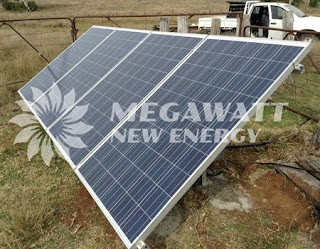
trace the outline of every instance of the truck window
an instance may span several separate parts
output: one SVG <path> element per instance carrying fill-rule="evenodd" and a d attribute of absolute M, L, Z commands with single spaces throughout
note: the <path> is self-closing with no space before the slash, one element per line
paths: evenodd
<path fill-rule="evenodd" d="M 284 11 L 285 13 L 284 9 L 280 8 L 282 7 L 275 6 L 271 6 L 272 15 L 272 19 L 283 19 Z"/>
<path fill-rule="evenodd" d="M 252 12 L 253 15 L 259 15 L 261 11 L 261 7 L 259 5 L 258 7 L 254 7 L 253 11 Z"/>
<path fill-rule="evenodd" d="M 265 14 L 269 15 L 268 11 L 268 7 L 266 6 L 255 6 L 252 11 L 250 21 L 251 25 L 256 25 L 261 26 L 262 24 L 261 20 L 264 14 L 264 12 L 266 12 Z"/>
<path fill-rule="evenodd" d="M 298 17 L 306 17 L 306 14 L 297 8 L 291 5 L 285 5 L 285 7 L 289 9 L 291 11 Z"/>

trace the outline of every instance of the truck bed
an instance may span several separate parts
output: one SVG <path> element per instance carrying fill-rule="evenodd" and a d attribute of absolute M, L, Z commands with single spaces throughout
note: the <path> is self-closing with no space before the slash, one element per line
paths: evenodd
<path fill-rule="evenodd" d="M 199 18 L 198 24 L 199 30 L 210 30 L 211 28 L 211 24 L 213 19 L 220 19 L 221 21 L 221 30 L 227 30 L 225 31 L 233 30 L 237 28 L 237 18 L 229 18 L 225 16 L 216 16 L 214 17 L 209 17 Z"/>

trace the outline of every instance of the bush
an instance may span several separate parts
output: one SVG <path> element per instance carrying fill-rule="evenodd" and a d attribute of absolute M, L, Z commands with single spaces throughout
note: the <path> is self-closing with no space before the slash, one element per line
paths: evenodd
<path fill-rule="evenodd" d="M 38 9 L 38 6 L 35 1 L 30 1 L 29 0 L 28 5 L 30 9 L 30 11 L 34 11 Z"/>
<path fill-rule="evenodd" d="M 6 10 L 21 11 L 26 11 L 27 9 L 24 4 L 24 3 L 19 1 L 15 2 L 13 2 L 9 0 L 0 0 L 4 9 Z M 30 11 L 33 11 L 38 9 L 38 7 L 35 1 L 31 1 L 27 3 L 30 9 Z"/>
<path fill-rule="evenodd" d="M 317 7 L 319 4 L 319 0 L 310 0 L 309 6 L 312 7 Z"/>
<path fill-rule="evenodd" d="M 11 10 L 12 8 L 11 3 L 7 1 L 2 1 L 2 5 L 5 10 Z"/>

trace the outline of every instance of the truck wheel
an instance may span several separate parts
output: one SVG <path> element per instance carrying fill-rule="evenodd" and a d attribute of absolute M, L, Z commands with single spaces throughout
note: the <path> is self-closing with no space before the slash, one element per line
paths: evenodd
<path fill-rule="evenodd" d="M 300 35 L 299 36 L 299 40 L 302 41 L 307 41 L 312 42 L 317 40 L 317 36 L 312 34 L 302 34 Z"/>

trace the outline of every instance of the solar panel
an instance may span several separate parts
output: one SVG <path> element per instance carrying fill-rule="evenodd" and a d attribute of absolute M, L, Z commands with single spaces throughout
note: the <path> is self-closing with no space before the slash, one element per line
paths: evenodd
<path fill-rule="evenodd" d="M 32 87 L 37 88 L 39 91 L 44 92 L 48 90 L 53 84 L 59 80 L 71 69 L 75 66 L 82 60 L 98 45 L 111 34 L 115 30 L 112 28 L 104 28 L 104 29 L 93 27 L 83 34 L 77 41 L 72 44 L 62 53 L 46 67 L 38 74 L 27 84 L 22 88 L 19 91 L 23 98 L 27 101 L 32 103 L 36 100 L 34 95 L 32 91 Z"/>
<path fill-rule="evenodd" d="M 117 29 L 107 39 L 103 40 L 81 59 L 53 85 L 34 80 L 21 90 L 20 94 L 27 100 L 32 99 L 32 87 L 40 87 L 45 94 L 31 108 L 54 142 L 61 150 L 76 173 L 128 248 L 134 248 L 139 240 L 144 240 L 155 227 L 224 148 L 234 130 L 243 126 L 247 122 L 246 115 L 252 116 L 258 103 L 265 102 L 290 73 L 294 68 L 293 63 L 300 62 L 310 50 L 310 45 L 306 43 L 250 39 L 230 37 L 138 31 Z M 129 130 L 156 130 L 160 135 L 156 142 L 146 141 L 143 131 L 134 137 L 136 141 L 132 143 L 118 139 Z M 38 103 L 46 102 L 46 98 L 51 100 L 50 106 L 55 108 L 59 98 L 65 107 L 62 112 L 41 116 L 36 111 Z M 161 115 L 155 117 L 154 121 L 146 121 L 142 110 L 148 103 L 151 107 L 150 112 L 158 113 L 159 108 L 167 113 L 169 119 L 178 118 L 174 121 L 165 121 Z M 123 111 L 123 117 L 112 118 L 115 105 Z M 218 139 L 207 141 L 209 130 L 213 135 L 219 133 Z M 240 102 L 246 110 L 233 118 L 239 107 Z M 191 108 L 199 110 L 197 118 L 190 116 Z M 172 130 L 188 132 L 189 135 L 173 134 Z M 218 112 L 213 114 L 211 109 L 217 102 Z M 175 103 L 168 108 L 167 103 Z"/>
<path fill-rule="evenodd" d="M 130 30 L 116 30 L 96 48 L 82 61 L 59 81 L 45 94 L 36 101 L 31 107 L 31 108 L 35 109 L 39 117 L 46 127 L 48 127 L 52 124 L 67 110 L 71 107 L 103 77 L 127 55 L 133 49 L 147 36 L 149 32 L 145 32 Z M 59 103 L 59 107 L 49 112 L 45 112 L 43 109 L 43 103 L 49 103 L 48 99 L 55 99 L 55 102 Z M 74 95 L 71 102 L 67 99 L 65 100 L 60 96 L 67 96 L 67 94 Z"/>
<path fill-rule="evenodd" d="M 82 165 L 76 170 L 80 178 L 100 205 L 118 231 L 129 248 L 140 239 L 144 239 L 155 226 L 203 172 L 223 148 L 223 140 L 206 143 L 180 140 L 176 143 L 169 143 L 172 129 L 187 130 L 194 132 L 199 129 L 215 130 L 224 129 L 231 131 L 243 124 L 243 120 L 232 119 L 232 114 L 238 103 L 244 103 L 247 110 L 251 110 L 257 103 L 265 101 L 279 85 L 286 75 L 293 69 L 292 62 L 302 59 L 301 54 L 305 47 L 291 46 L 261 42 L 248 42 L 209 37 L 193 54 L 146 102 L 156 103 L 160 106 L 173 102 L 178 104 L 174 111 L 178 113 L 184 113 L 189 102 L 195 103 L 200 111 L 201 103 L 217 103 L 230 104 L 230 108 L 224 121 L 196 122 L 186 119 L 180 122 L 165 123 L 159 116 L 154 122 L 128 121 L 117 130 L 122 134 L 131 129 L 162 130 L 164 134 L 157 143 L 145 143 L 142 134 L 138 139 L 141 143 L 130 143 L 109 139 Z M 202 117 L 205 112 L 199 112 Z"/>
<path fill-rule="evenodd" d="M 61 147 L 65 149 L 75 166 L 110 133 L 120 121 L 110 119 L 113 108 L 113 103 L 117 103 L 122 107 L 127 108 L 134 102 L 138 103 L 146 96 L 180 63 L 183 58 L 187 56 L 198 43 L 202 40 L 203 36 L 196 36 L 192 37 L 152 34 L 142 43 L 105 78 L 68 113 L 57 122 L 50 130 L 54 137 L 58 140 Z M 83 148 L 66 148 L 67 144 L 61 134 L 61 127 L 64 126 L 65 120 L 76 112 L 79 106 L 84 106 L 88 105 L 88 110 L 84 116 L 79 119 L 79 121 L 89 124 L 95 128 L 79 136 L 86 146 Z"/>

